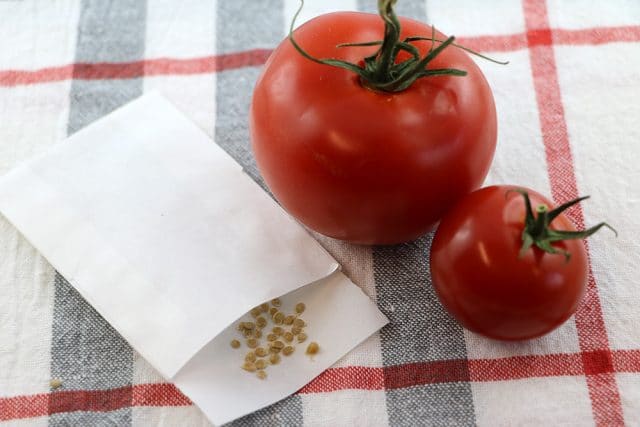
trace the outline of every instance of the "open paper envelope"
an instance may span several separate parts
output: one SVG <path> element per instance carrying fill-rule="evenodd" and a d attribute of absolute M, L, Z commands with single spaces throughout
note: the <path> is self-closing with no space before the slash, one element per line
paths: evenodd
<path fill-rule="evenodd" d="M 337 262 L 242 171 L 238 164 L 159 94 L 153 93 L 139 98 L 59 143 L 48 152 L 0 178 L 0 210 L 48 260 L 158 371 L 171 380 L 218 425 L 277 401 L 299 389 L 388 321 L 370 300 L 340 271 Z M 245 354 L 228 346 L 235 334 L 234 325 L 243 314 L 260 303 L 282 295 L 285 308 L 303 300 L 308 308 L 304 315 L 309 337 L 319 342 L 322 350 L 312 361 L 299 349 L 285 364 L 269 367 L 269 379 L 262 381 L 239 368 Z"/>

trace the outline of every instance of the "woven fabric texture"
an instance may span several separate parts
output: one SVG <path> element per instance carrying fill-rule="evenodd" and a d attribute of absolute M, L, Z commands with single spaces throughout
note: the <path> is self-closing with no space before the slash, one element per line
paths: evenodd
<path fill-rule="evenodd" d="M 431 285 L 428 263 L 431 233 L 411 243 L 390 247 L 353 246 L 314 234 L 343 266 L 346 273 L 375 301 L 391 323 L 297 393 L 276 404 L 231 423 L 235 426 L 308 425 L 403 426 L 640 425 L 640 293 L 638 289 L 640 246 L 634 239 L 640 232 L 640 191 L 636 185 L 640 178 L 640 1 L 576 2 L 560 0 L 398 0 L 397 13 L 430 23 L 468 47 L 510 62 L 506 67 L 478 60 L 494 92 L 499 118 L 498 148 L 487 182 L 527 185 L 551 196 L 559 203 L 587 193 L 594 197 L 570 213 L 578 227 L 606 219 L 621 232 L 617 240 L 602 232 L 589 239 L 590 274 L 588 292 L 576 315 L 554 333 L 525 343 L 504 343 L 488 340 L 462 329 L 442 308 Z M 226 149 L 265 190 L 250 149 L 247 117 L 252 88 L 271 50 L 284 38 L 298 0 L 181 0 L 91 0 L 50 2 L 27 0 L 0 3 L 0 175 L 125 103 L 150 90 L 158 90 Z M 173 385 L 167 382 L 115 332 L 4 218 L 0 216 L 0 426 L 114 426 L 208 426 L 206 418 Z M 376 11 L 376 0 L 308 0 L 300 22 L 331 10 Z"/>

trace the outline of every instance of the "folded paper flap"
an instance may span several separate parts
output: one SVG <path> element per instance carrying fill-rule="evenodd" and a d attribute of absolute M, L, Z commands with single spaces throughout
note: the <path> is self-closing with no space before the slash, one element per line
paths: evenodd
<path fill-rule="evenodd" d="M 338 271 L 327 277 L 283 296 L 281 308 L 285 313 L 292 312 L 297 302 L 305 302 L 306 308 L 301 316 L 306 322 L 305 331 L 309 337 L 303 344 L 291 343 L 295 350 L 290 356 L 282 356 L 281 362 L 266 368 L 267 380 L 261 381 L 253 374 L 240 369 L 247 348 L 242 346 L 238 349 L 232 349 L 229 344 L 232 339 L 239 337 L 238 332 L 233 326 L 226 329 L 195 356 L 173 379 L 176 385 L 185 393 L 207 414 L 215 425 L 220 425 L 275 402 L 295 392 L 332 365 L 340 358 L 388 322 L 386 318 L 369 298 L 343 274 Z M 311 340 L 319 342 L 320 350 L 313 358 L 305 354 L 305 348 Z"/>
<path fill-rule="evenodd" d="M 334 259 L 254 183 L 229 156 L 157 93 L 144 96 L 82 130 L 44 155 L 0 179 L 0 210 L 77 290 L 163 375 L 171 377 L 211 339 L 253 306 L 329 275 L 339 267 Z"/>

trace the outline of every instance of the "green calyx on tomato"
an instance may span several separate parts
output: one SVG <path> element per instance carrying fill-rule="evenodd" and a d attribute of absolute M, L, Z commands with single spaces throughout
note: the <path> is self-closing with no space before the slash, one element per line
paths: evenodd
<path fill-rule="evenodd" d="M 374 90 L 385 92 L 400 92 L 412 85 L 417 79 L 425 77 L 446 75 L 457 76 L 467 76 L 467 71 L 454 68 L 445 68 L 427 69 L 427 65 L 445 49 L 451 45 L 493 62 L 503 65 L 509 63 L 497 61 L 454 43 L 455 37 L 451 36 L 444 40 L 436 38 L 434 26 L 430 37 L 416 36 L 400 39 L 401 29 L 400 21 L 396 15 L 393 7 L 397 0 L 378 0 L 379 13 L 385 24 L 384 39 L 380 40 L 360 43 L 341 43 L 336 47 L 373 46 L 380 46 L 374 54 L 364 58 L 362 66 L 343 60 L 332 58 L 316 58 L 305 51 L 296 41 L 293 36 L 293 30 L 296 20 L 304 5 L 304 0 L 300 0 L 300 6 L 292 20 L 288 37 L 295 49 L 306 58 L 318 63 L 346 69 L 357 74 L 364 86 Z M 420 52 L 412 43 L 418 41 L 431 41 L 431 46 L 425 57 L 420 57 Z M 398 61 L 398 55 L 403 51 L 409 55 L 407 60 Z M 436 47 L 435 42 L 441 43 Z"/>
<path fill-rule="evenodd" d="M 550 228 L 550 223 L 562 213 L 574 205 L 589 198 L 590 196 L 580 197 L 565 203 L 550 211 L 545 204 L 538 205 L 535 210 L 535 214 L 527 191 L 522 189 L 514 189 L 509 191 L 515 191 L 523 196 L 525 204 L 525 226 L 522 233 L 522 246 L 520 250 L 520 258 L 524 255 L 528 249 L 534 245 L 543 251 L 552 254 L 563 254 L 568 262 L 571 255 L 568 251 L 559 249 L 551 245 L 555 242 L 576 239 L 584 239 L 592 235 L 603 227 L 609 228 L 617 235 L 617 231 L 606 222 L 602 222 L 592 227 L 585 230 L 572 231 L 564 230 L 557 230 Z"/>

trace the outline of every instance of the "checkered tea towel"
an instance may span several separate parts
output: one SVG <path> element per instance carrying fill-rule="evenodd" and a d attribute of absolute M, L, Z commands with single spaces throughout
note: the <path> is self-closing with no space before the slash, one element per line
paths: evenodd
<path fill-rule="evenodd" d="M 594 197 L 570 213 L 578 227 L 606 220 L 621 232 L 618 240 L 601 233 L 589 239 L 590 276 L 587 294 L 576 315 L 559 329 L 542 338 L 522 343 L 504 343 L 488 340 L 462 329 L 442 308 L 433 291 L 427 266 L 431 234 L 409 244 L 387 247 L 353 246 L 317 235 L 322 244 L 342 263 L 347 274 L 372 297 L 392 322 L 292 397 L 232 423 L 239 426 L 304 425 L 412 426 L 423 425 L 640 425 L 640 246 L 635 239 L 640 235 L 640 32 L 640 2 L 636 0 L 587 1 L 547 0 L 398 0 L 397 13 L 430 23 L 465 46 L 511 62 L 507 67 L 479 61 L 493 89 L 500 121 L 496 156 L 487 182 L 528 185 L 562 202 L 587 193 Z M 283 39 L 299 0 L 180 0 L 96 0 L 66 1 L 0 0 L 0 175 L 119 106 L 154 88 L 164 94 L 232 155 L 259 184 L 263 185 L 249 147 L 247 116 L 252 87 L 270 51 Z M 126 425 L 208 426 L 204 416 L 172 385 L 164 381 L 78 294 L 4 218 L 0 217 L 0 425 L 25 426 L 76 426 Z M 376 0 L 308 0 L 300 21 L 333 10 L 376 11 Z"/>

